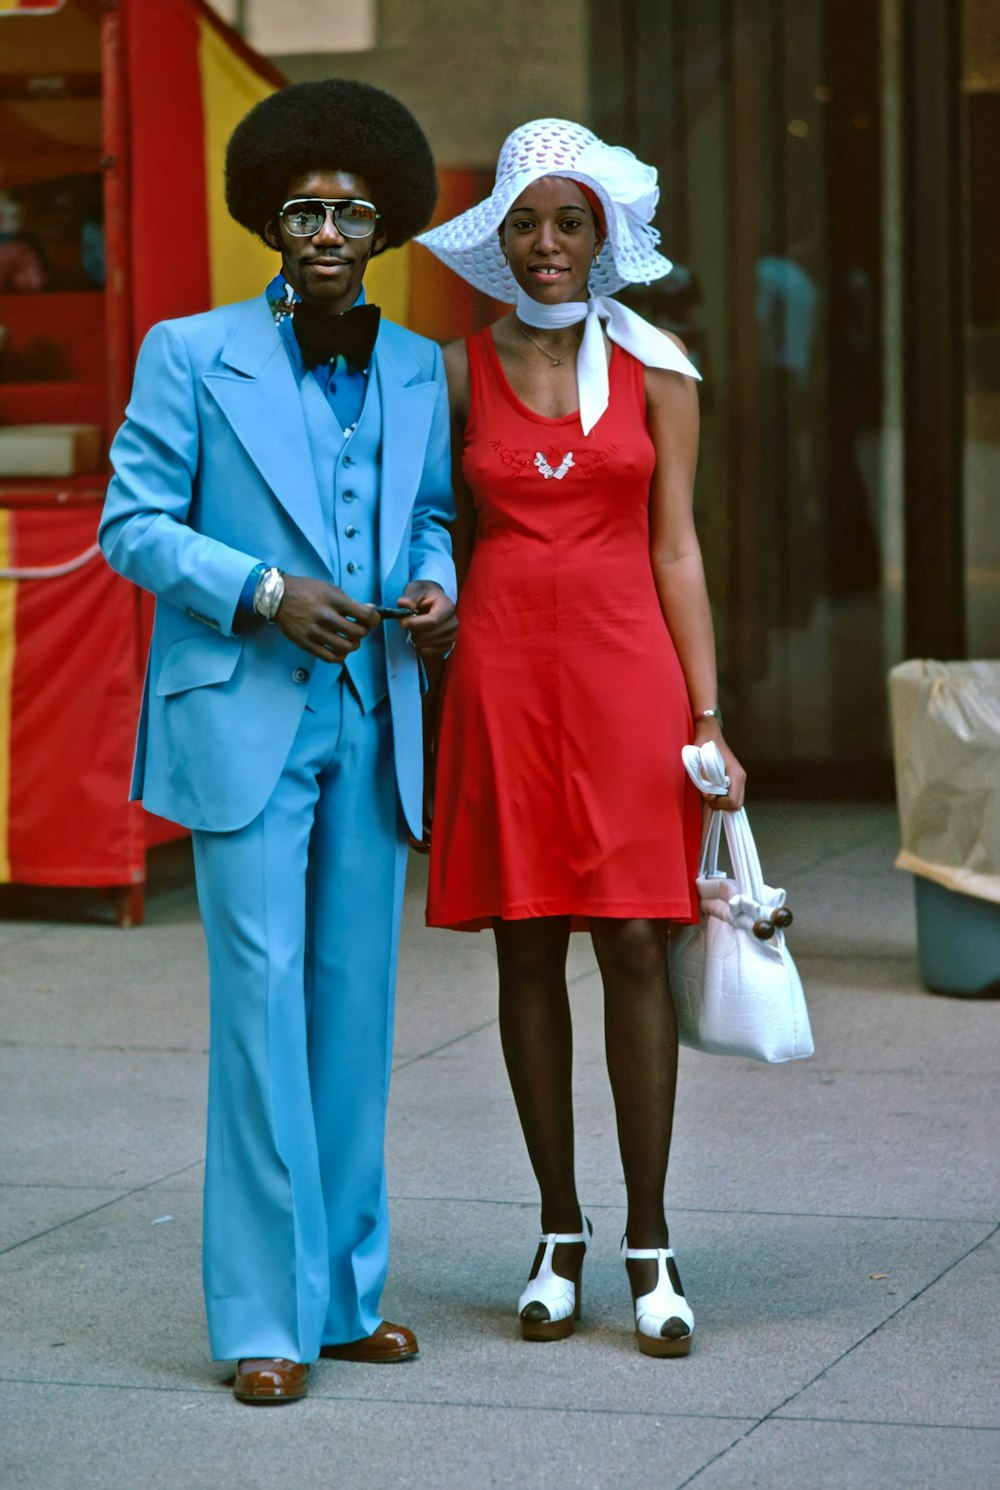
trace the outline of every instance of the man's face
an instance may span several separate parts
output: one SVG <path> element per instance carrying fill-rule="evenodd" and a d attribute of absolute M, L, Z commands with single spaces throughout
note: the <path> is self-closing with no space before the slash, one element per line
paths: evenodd
<path fill-rule="evenodd" d="M 340 233 L 329 212 L 322 228 L 310 238 L 291 235 L 277 217 L 277 210 L 266 230 L 267 241 L 281 253 L 283 274 L 304 300 L 335 315 L 348 309 L 357 298 L 368 261 L 374 249 L 381 246 L 385 236 L 377 230 L 365 238 L 349 238 Z M 293 177 L 288 184 L 284 200 L 315 198 L 330 200 L 357 198 L 378 205 L 365 178 L 343 171 L 316 170 Z"/>

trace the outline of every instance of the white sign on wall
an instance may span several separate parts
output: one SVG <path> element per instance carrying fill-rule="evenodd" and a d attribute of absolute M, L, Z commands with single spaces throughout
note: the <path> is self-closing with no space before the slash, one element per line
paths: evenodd
<path fill-rule="evenodd" d="M 216 12 L 230 24 L 240 27 L 246 41 L 257 50 L 269 56 L 316 53 L 362 51 L 375 46 L 375 0 L 209 0 Z"/>

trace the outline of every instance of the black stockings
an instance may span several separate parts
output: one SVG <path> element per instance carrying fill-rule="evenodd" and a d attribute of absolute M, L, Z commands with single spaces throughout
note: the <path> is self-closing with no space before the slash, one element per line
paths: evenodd
<path fill-rule="evenodd" d="M 653 920 L 602 920 L 592 922 L 592 936 L 605 990 L 605 1039 L 608 1068 L 614 1099 L 628 1205 L 626 1233 L 632 1247 L 664 1247 L 669 1245 L 663 1198 L 672 1131 L 678 1060 L 677 1024 L 667 976 L 667 923 Z"/>
<path fill-rule="evenodd" d="M 593 942 L 604 985 L 606 1049 L 628 1200 L 627 1234 L 631 1247 L 668 1246 L 663 1195 L 671 1135 L 677 1072 L 677 1025 L 667 979 L 667 923 L 651 920 L 615 920 L 600 918 L 591 920 Z M 494 923 L 500 976 L 500 1033 L 509 1076 L 530 1159 L 540 1189 L 542 1231 L 579 1231 L 582 1220 L 575 1186 L 572 1099 L 572 1033 L 565 975 L 570 923 L 566 916 Z"/>
<path fill-rule="evenodd" d="M 581 1215 L 575 1187 L 574 1138 L 571 1085 L 573 1040 L 565 972 L 570 923 L 567 917 L 548 917 L 515 922 L 498 920 L 494 923 L 499 967 L 499 1015 L 501 1040 L 508 1073 L 529 1156 L 540 1189 L 542 1232 L 577 1232 L 581 1229 Z"/>

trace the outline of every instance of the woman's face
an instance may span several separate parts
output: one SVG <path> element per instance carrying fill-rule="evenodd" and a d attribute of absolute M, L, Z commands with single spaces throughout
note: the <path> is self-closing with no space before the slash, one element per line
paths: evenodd
<path fill-rule="evenodd" d="M 518 286 L 539 303 L 560 303 L 588 298 L 588 277 L 596 251 L 601 242 L 592 211 L 579 185 L 566 177 L 548 176 L 535 181 L 521 193 L 508 212 L 499 230 L 500 243 L 507 255 L 510 269 Z"/>

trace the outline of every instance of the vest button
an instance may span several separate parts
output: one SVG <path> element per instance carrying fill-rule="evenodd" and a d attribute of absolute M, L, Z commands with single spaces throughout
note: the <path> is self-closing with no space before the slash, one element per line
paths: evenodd
<path fill-rule="evenodd" d="M 342 493 L 342 497 L 345 502 L 353 502 L 357 496 L 353 490 L 346 490 Z"/>
<path fill-rule="evenodd" d="M 346 566 L 347 572 L 353 574 L 357 572 L 360 566 L 353 561 L 349 561 Z"/>
<path fill-rule="evenodd" d="M 353 457 L 349 454 L 345 454 L 343 457 L 343 465 L 346 467 L 350 467 L 353 463 Z"/>
<path fill-rule="evenodd" d="M 353 525 L 348 525 L 345 530 L 345 534 L 349 539 L 358 535 L 358 529 Z"/>
<path fill-rule="evenodd" d="M 292 676 L 293 680 L 297 683 L 303 683 L 309 680 L 310 674 L 309 670 L 301 665 L 293 669 Z"/>

